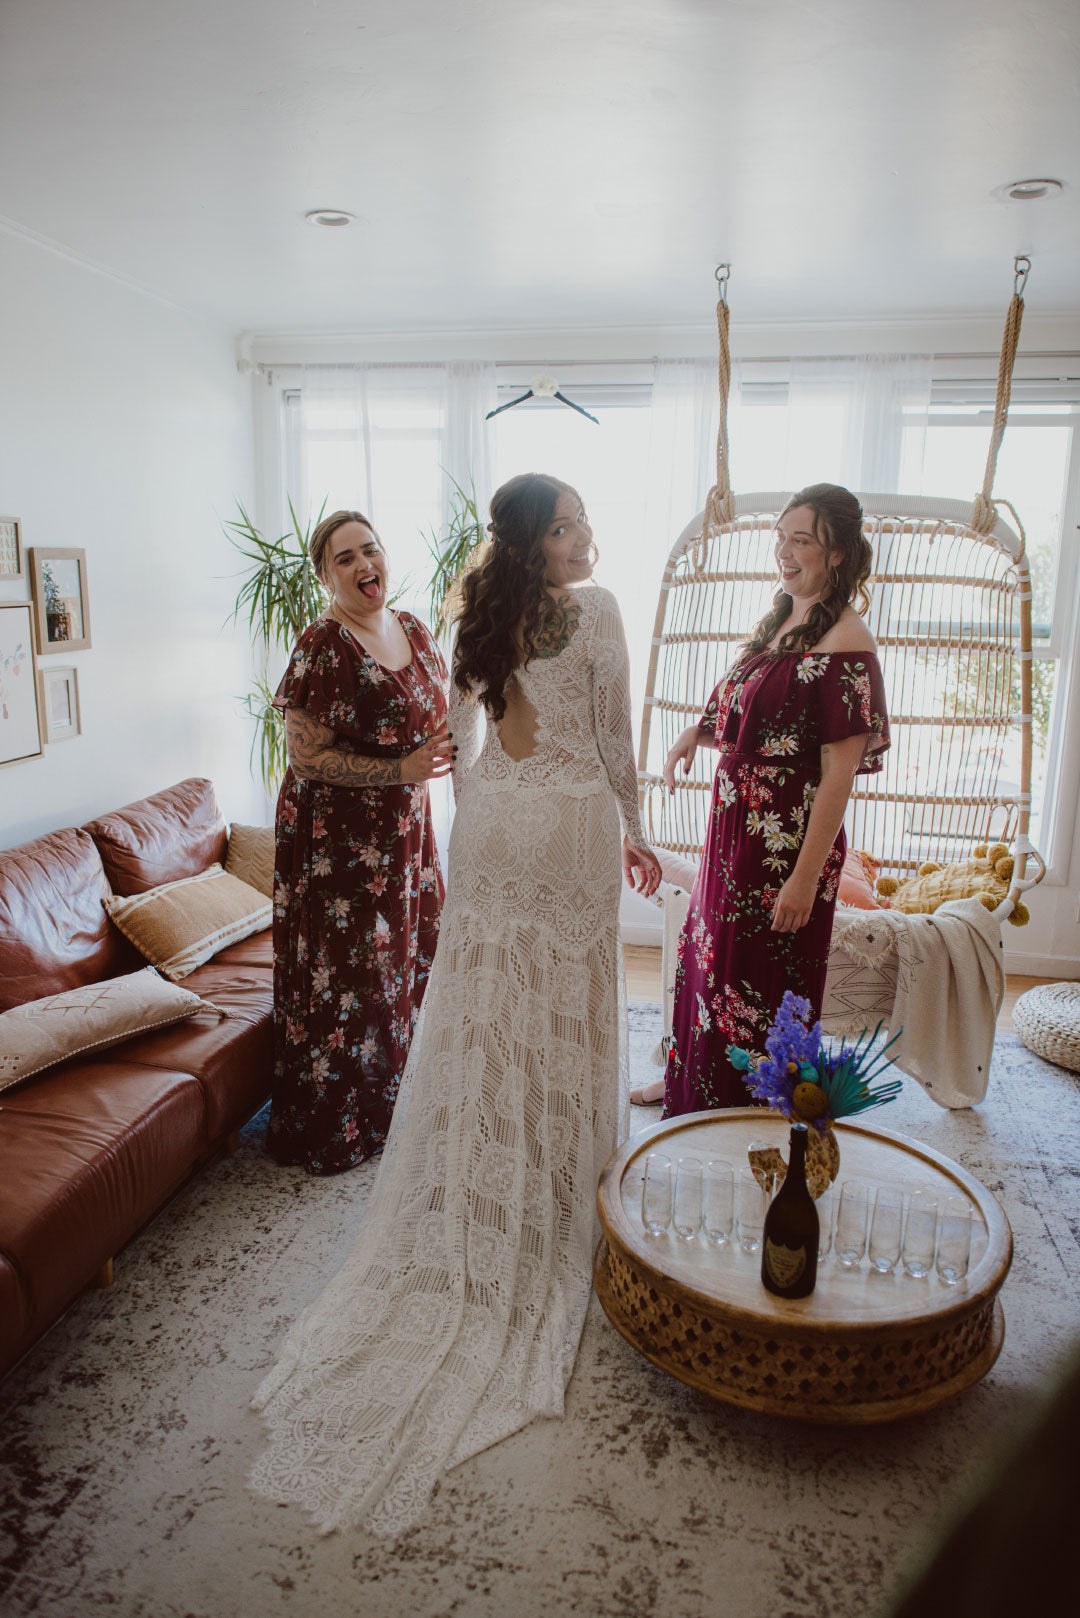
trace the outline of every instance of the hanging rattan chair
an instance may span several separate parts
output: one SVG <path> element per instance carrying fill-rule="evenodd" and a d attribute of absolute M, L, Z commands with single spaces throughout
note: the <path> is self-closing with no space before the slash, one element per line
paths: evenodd
<path fill-rule="evenodd" d="M 1028 839 L 1031 765 L 1031 592 L 1023 535 L 1000 516 L 992 497 L 994 469 L 1007 416 L 1009 387 L 1023 307 L 1020 267 L 1003 342 L 995 422 L 983 489 L 973 502 L 860 492 L 866 532 L 873 549 L 869 626 L 877 641 L 888 698 L 892 742 L 880 774 L 857 777 L 846 821 L 849 846 L 871 852 L 889 873 L 907 877 L 928 860 L 944 863 L 967 858 L 977 843 L 1009 844 L 1016 859 L 1012 886 L 996 912 L 999 925 L 1046 868 Z M 681 730 L 697 718 L 705 699 L 771 602 L 775 590 L 774 529 L 789 496 L 779 491 L 733 497 L 728 477 L 726 412 L 730 374 L 725 266 L 721 266 L 719 308 L 721 416 L 717 450 L 717 480 L 704 509 L 679 535 L 664 570 L 652 644 L 639 749 L 639 787 L 646 828 L 664 866 L 666 1025 L 670 1032 L 675 940 L 688 903 L 687 888 L 703 847 L 714 761 L 711 749 L 699 749 L 690 775 L 670 794 L 660 778 L 664 758 Z M 857 1033 L 880 1016 L 888 1023 L 896 980 L 896 950 L 864 945 L 880 915 L 858 911 L 862 964 L 880 979 L 876 991 L 843 948 L 848 917 L 838 908 L 822 1021 L 830 1033 Z M 1007 757 L 1012 728 L 1020 726 L 1019 767 Z"/>

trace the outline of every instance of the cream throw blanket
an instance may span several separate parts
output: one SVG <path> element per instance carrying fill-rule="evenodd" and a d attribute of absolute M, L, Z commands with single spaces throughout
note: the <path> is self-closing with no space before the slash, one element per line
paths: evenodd
<path fill-rule="evenodd" d="M 823 1028 L 831 1035 L 856 1036 L 881 1021 L 900 1036 L 890 1055 L 896 1066 L 923 1085 L 931 1099 L 946 1108 L 969 1108 L 985 1098 L 997 1016 L 1003 1000 L 1005 979 L 1000 919 L 974 898 L 947 902 L 931 915 L 911 915 L 891 910 L 869 911 L 842 906 L 836 912 L 822 1015 Z M 671 1031 L 678 939 L 689 903 L 688 887 L 663 881 L 658 894 L 664 913 L 663 964 L 665 1038 L 655 1055 L 662 1065 Z M 662 856 L 666 877 L 686 874 L 667 869 L 667 857 Z"/>

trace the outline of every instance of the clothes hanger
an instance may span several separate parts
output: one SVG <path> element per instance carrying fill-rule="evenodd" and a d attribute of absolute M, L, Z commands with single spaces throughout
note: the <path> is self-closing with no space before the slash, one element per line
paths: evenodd
<path fill-rule="evenodd" d="M 538 375 L 532 379 L 528 390 L 516 398 L 488 412 L 485 418 L 487 420 L 533 397 L 551 397 L 570 407 L 599 426 L 598 418 L 568 398 L 560 391 L 557 380 L 549 375 Z"/>

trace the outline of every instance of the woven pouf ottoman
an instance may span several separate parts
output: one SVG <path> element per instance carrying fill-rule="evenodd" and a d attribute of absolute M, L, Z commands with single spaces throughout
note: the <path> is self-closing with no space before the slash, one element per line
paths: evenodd
<path fill-rule="evenodd" d="M 1013 1025 L 1018 1038 L 1037 1055 L 1060 1066 L 1080 1073 L 1080 982 L 1061 982 L 1034 987 L 1018 997 L 1013 1010 Z"/>

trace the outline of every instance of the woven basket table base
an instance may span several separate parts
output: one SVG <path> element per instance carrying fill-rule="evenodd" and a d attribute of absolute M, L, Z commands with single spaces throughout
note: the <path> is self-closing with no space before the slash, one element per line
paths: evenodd
<path fill-rule="evenodd" d="M 736 1246 L 711 1252 L 700 1233 L 690 1244 L 646 1235 L 633 1211 L 633 1195 L 647 1150 L 694 1156 L 697 1135 L 707 1156 L 738 1156 L 718 1150 L 726 1128 L 736 1148 L 750 1135 L 782 1141 L 788 1129 L 784 1120 L 756 1109 L 737 1109 L 725 1114 L 696 1114 L 655 1126 L 625 1144 L 606 1167 L 597 1195 L 603 1232 L 593 1262 L 598 1299 L 615 1328 L 654 1365 L 712 1397 L 761 1412 L 817 1423 L 864 1424 L 884 1422 L 932 1408 L 956 1395 L 985 1375 L 1001 1352 L 1005 1321 L 997 1295 L 1011 1258 L 1011 1232 L 994 1198 L 958 1165 L 903 1136 L 855 1125 L 838 1125 L 843 1180 L 845 1155 L 852 1173 L 867 1175 L 867 1164 L 877 1161 L 903 1177 L 942 1185 L 969 1198 L 983 1226 L 982 1252 L 967 1281 L 949 1289 L 936 1280 L 844 1272 L 832 1258 L 822 1262 L 816 1294 L 797 1303 L 772 1298 L 759 1283 L 757 1255 L 744 1255 Z"/>

